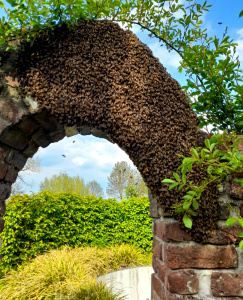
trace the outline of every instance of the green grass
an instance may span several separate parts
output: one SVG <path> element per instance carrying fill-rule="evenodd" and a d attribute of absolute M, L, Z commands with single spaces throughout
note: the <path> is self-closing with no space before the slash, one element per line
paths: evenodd
<path fill-rule="evenodd" d="M 112 289 L 108 288 L 102 283 L 96 281 L 97 276 L 125 267 L 133 267 L 151 264 L 151 255 L 146 255 L 139 249 L 130 245 L 121 245 L 102 249 L 94 247 L 80 248 L 71 249 L 66 247 L 60 250 L 53 250 L 37 257 L 29 263 L 23 266 L 18 270 L 12 270 L 0 280 L 0 300 L 23 300 L 27 299 L 36 300 L 48 299 L 97 300 L 120 300 L 124 299 L 123 295 L 114 293 Z"/>

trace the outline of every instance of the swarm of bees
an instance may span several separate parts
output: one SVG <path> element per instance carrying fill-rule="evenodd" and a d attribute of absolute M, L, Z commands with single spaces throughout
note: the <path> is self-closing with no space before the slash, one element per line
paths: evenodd
<path fill-rule="evenodd" d="M 105 20 L 103 21 L 80 21 L 78 25 L 70 29 L 64 26 L 56 28 L 54 34 L 46 33 L 36 39 L 33 45 L 23 42 L 22 47 L 25 51 L 20 53 L 18 61 L 19 80 L 23 95 L 29 94 L 35 99 L 61 123 L 70 126 L 89 126 L 103 131 L 128 154 L 137 167 L 154 196 L 165 210 L 170 211 L 171 205 L 180 201 L 184 192 L 169 191 L 167 186 L 160 184 L 164 178 L 173 178 L 172 173 L 176 171 L 181 162 L 178 154 L 189 155 L 191 147 L 196 147 L 198 120 L 178 82 L 172 78 L 147 46 L 140 42 L 132 32 L 121 29 L 118 24 Z M 217 210 L 216 200 L 217 196 L 216 188 L 212 186 L 205 193 L 200 201 L 200 208 L 194 222 L 194 229 L 190 232 L 195 240 L 206 242 L 211 231 L 215 226 Z M 205 170 L 198 169 L 190 174 L 191 178 L 198 182 L 204 180 Z M 181 221 L 181 215 L 174 216 Z"/>

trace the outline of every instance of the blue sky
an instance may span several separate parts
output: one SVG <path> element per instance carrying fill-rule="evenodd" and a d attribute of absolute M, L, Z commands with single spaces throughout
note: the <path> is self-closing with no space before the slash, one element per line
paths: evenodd
<path fill-rule="evenodd" d="M 40 148 L 36 155 L 41 159 L 42 172 L 25 174 L 23 179 L 31 185 L 25 188 L 26 192 L 37 192 L 41 181 L 45 178 L 64 171 L 71 175 L 79 175 L 83 177 L 86 183 L 92 180 L 98 181 L 105 191 L 107 186 L 107 178 L 116 162 L 126 160 L 132 167 L 133 165 L 129 158 L 118 146 L 103 139 L 96 138 L 91 136 L 83 136 L 77 135 L 70 138 L 65 138 L 57 143 L 52 144 L 45 149 Z M 209 12 L 204 15 L 204 25 L 208 30 L 209 35 L 221 37 L 227 25 L 229 34 L 239 44 L 237 52 L 243 62 L 243 17 L 239 19 L 239 13 L 243 8 L 243 0 L 213 0 L 208 2 L 213 4 Z M 136 27 L 132 30 L 143 43 L 147 44 L 153 52 L 154 56 L 159 58 L 161 63 L 166 67 L 168 72 L 183 86 L 186 81 L 184 74 L 179 74 L 177 68 L 179 65 L 179 58 L 177 54 L 172 52 L 168 53 L 166 49 L 155 39 L 149 38 L 146 33 L 142 32 Z M 217 23 L 222 21 L 222 26 Z M 66 157 L 61 156 L 63 153 Z M 198 1 L 201 3 L 205 1 Z"/>

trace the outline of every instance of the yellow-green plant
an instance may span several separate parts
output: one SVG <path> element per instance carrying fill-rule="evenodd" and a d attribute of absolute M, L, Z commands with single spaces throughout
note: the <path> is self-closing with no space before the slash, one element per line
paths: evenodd
<path fill-rule="evenodd" d="M 176 213 L 183 213 L 183 223 L 188 228 L 192 228 L 192 217 L 196 217 L 197 213 L 196 212 L 199 206 L 198 202 L 203 192 L 210 183 L 214 182 L 218 183 L 218 187 L 220 187 L 222 181 L 228 181 L 231 173 L 243 173 L 243 155 L 240 154 L 237 146 L 242 137 L 236 138 L 235 134 L 227 135 L 225 131 L 223 134 L 214 135 L 209 139 L 204 140 L 206 148 L 202 148 L 200 147 L 191 149 L 191 157 L 185 157 L 180 155 L 183 159 L 182 163 L 179 167 L 181 174 L 175 172 L 173 173 L 174 179 L 165 179 L 161 182 L 169 185 L 169 189 L 177 188 L 180 192 L 184 187 L 186 193 L 180 203 L 172 206 Z M 187 173 L 191 171 L 194 166 L 202 166 L 206 167 L 207 172 L 207 176 L 198 187 L 194 182 L 187 179 Z M 229 218 L 226 223 L 229 226 L 233 224 L 238 220 L 239 224 L 243 227 L 243 219 L 240 215 L 234 218 Z M 234 179 L 237 181 L 243 186 L 243 179 Z M 243 239 L 239 245 L 243 250 Z M 243 233 L 239 233 L 238 236 L 243 238 Z"/>
<path fill-rule="evenodd" d="M 0 272 L 4 273 L 12 268 L 25 262 L 48 250 L 61 248 L 64 245 L 68 245 L 73 248 L 83 246 L 93 246 L 104 247 L 114 244 L 129 243 L 137 246 L 149 253 L 152 247 L 152 231 L 151 233 L 152 220 L 149 214 L 149 202 L 148 198 L 134 198 L 125 200 L 118 202 L 114 199 L 105 200 L 91 196 L 87 196 L 83 197 L 79 195 L 68 193 L 55 193 L 46 191 L 32 195 L 19 195 L 12 197 L 7 204 L 6 209 L 6 214 L 4 215 L 5 225 L 4 231 L 0 235 L 3 241 L 3 245 L 0 251 L 0 255 L 2 255 L 2 261 L 0 265 Z"/>
<path fill-rule="evenodd" d="M 131 267 L 151 264 L 151 255 L 147 255 L 143 254 L 142 250 L 130 245 L 111 246 L 106 249 L 100 249 L 96 247 L 78 248 L 73 249 L 66 247 L 60 250 L 53 250 L 37 257 L 31 262 L 22 267 L 18 270 L 12 270 L 0 280 L 0 299 L 3 300 L 52 299 L 97 300 L 101 299 L 110 300 L 122 300 L 123 296 L 114 292 L 102 283 L 97 281 L 97 276 L 102 275 L 108 272 L 119 269 L 122 267 Z"/>

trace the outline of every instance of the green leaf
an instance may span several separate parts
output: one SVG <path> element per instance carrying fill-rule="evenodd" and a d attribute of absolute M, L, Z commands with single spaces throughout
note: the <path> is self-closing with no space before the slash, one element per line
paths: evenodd
<path fill-rule="evenodd" d="M 180 183 L 181 180 L 180 179 L 179 175 L 177 173 L 173 172 L 173 175 L 176 180 Z"/>
<path fill-rule="evenodd" d="M 194 209 L 198 209 L 199 207 L 199 205 L 197 201 L 195 199 L 192 204 L 192 205 Z"/>
<path fill-rule="evenodd" d="M 213 143 L 209 146 L 211 147 L 209 148 L 211 152 L 212 152 L 216 144 L 217 143 Z"/>
<path fill-rule="evenodd" d="M 171 179 L 166 179 L 162 180 L 162 183 L 175 183 L 175 181 Z"/>
<path fill-rule="evenodd" d="M 243 15 L 243 10 L 242 10 L 239 15 L 239 17 L 242 17 Z"/>
<path fill-rule="evenodd" d="M 237 218 L 229 218 L 228 220 L 227 218 L 226 224 L 227 226 L 231 226 L 232 225 L 236 222 Z"/>
<path fill-rule="evenodd" d="M 183 222 L 185 226 L 186 227 L 191 229 L 192 227 L 192 221 L 189 217 L 189 216 L 185 214 L 183 217 Z"/>
<path fill-rule="evenodd" d="M 200 154 L 202 159 L 206 158 L 205 157 L 205 149 L 202 149 Z"/>
<path fill-rule="evenodd" d="M 178 191 L 180 191 L 184 186 L 184 184 L 182 184 L 178 187 Z"/>
<path fill-rule="evenodd" d="M 241 242 L 240 240 L 239 247 L 241 249 L 243 249 L 243 239 Z"/>
<path fill-rule="evenodd" d="M 185 185 L 186 183 L 186 175 L 184 173 L 182 176 L 182 181 Z"/>
<path fill-rule="evenodd" d="M 205 139 L 205 144 L 208 149 L 210 149 L 210 141 L 207 139 Z"/>
<path fill-rule="evenodd" d="M 243 226 L 243 219 L 239 218 L 238 217 L 238 221 L 241 226 L 242 228 Z"/>
<path fill-rule="evenodd" d="M 243 237 L 243 232 L 239 233 L 238 232 L 238 237 Z"/>
<path fill-rule="evenodd" d="M 183 209 L 186 210 L 190 207 L 191 203 L 189 202 L 184 202 L 183 205 Z"/>
<path fill-rule="evenodd" d="M 169 190 L 173 189 L 174 188 L 178 185 L 180 184 L 178 182 L 174 182 L 174 183 L 170 185 Z"/>
<path fill-rule="evenodd" d="M 189 209 L 188 208 L 187 213 L 193 216 L 196 216 L 196 214 L 193 210 Z"/>
<path fill-rule="evenodd" d="M 197 151 L 195 151 L 197 150 L 193 148 L 192 151 L 192 153 L 194 157 L 199 159 L 199 156 Z"/>

